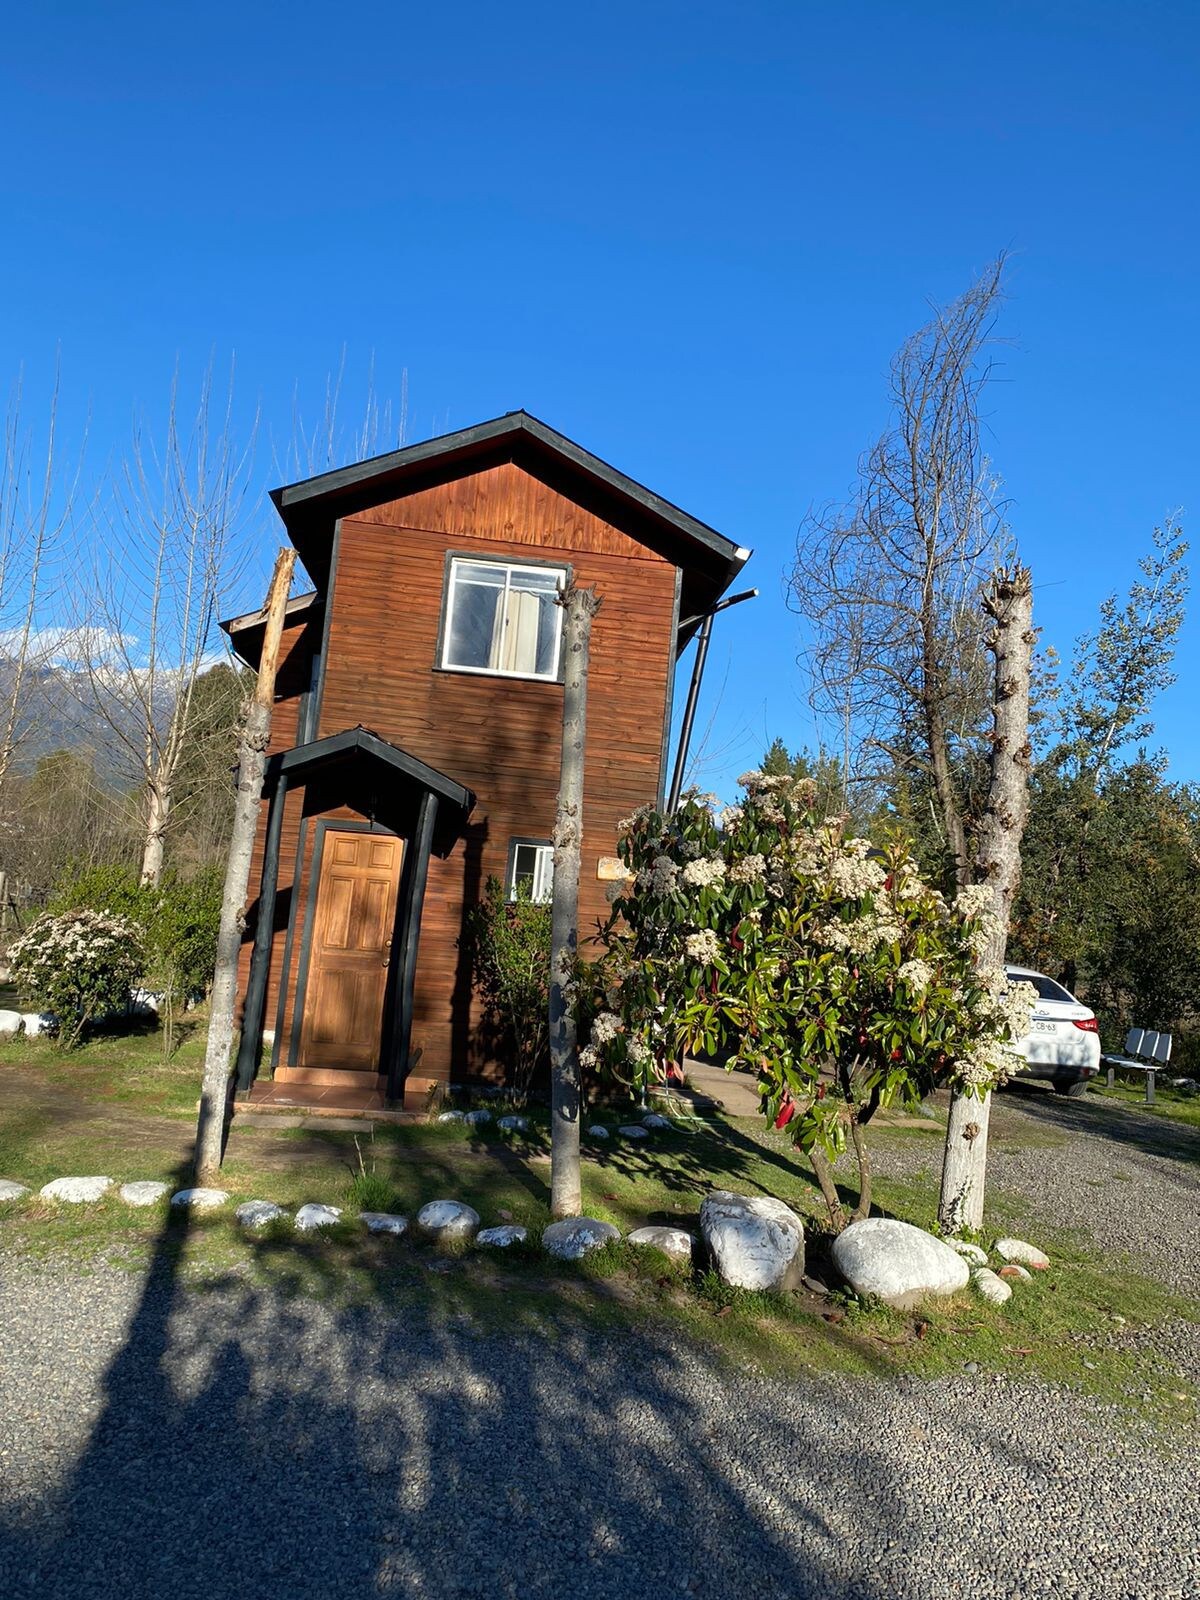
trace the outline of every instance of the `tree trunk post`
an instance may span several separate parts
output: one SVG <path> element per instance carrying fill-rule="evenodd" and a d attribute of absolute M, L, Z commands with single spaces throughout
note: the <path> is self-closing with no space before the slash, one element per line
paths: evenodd
<path fill-rule="evenodd" d="M 165 846 L 165 835 L 170 808 L 170 795 L 156 777 L 147 788 L 147 809 L 146 832 L 140 880 L 143 885 L 157 886 L 161 879 L 163 867 Z"/>
<path fill-rule="evenodd" d="M 1019 565 L 996 574 L 983 599 L 984 610 L 996 623 L 987 643 L 994 656 L 993 724 L 991 770 L 987 805 L 975 861 L 979 879 L 993 890 L 994 900 L 991 941 L 980 962 L 988 969 L 1003 967 L 1011 912 L 1021 880 L 1021 842 L 1028 813 L 1028 779 L 1031 757 L 1028 735 L 1032 651 L 1036 636 L 1032 621 L 1032 580 L 1029 568 Z M 991 1090 L 980 1097 L 955 1089 L 949 1111 L 938 1219 L 948 1231 L 979 1230 L 983 1221 Z"/>
<path fill-rule="evenodd" d="M 237 968 L 245 920 L 245 899 L 258 820 L 283 623 L 296 555 L 294 549 L 282 549 L 277 558 L 265 608 L 266 627 L 254 698 L 247 713 L 239 750 L 235 808 L 220 920 L 195 1155 L 196 1181 L 202 1185 L 212 1183 L 219 1172 L 223 1152 L 237 992 Z"/>
<path fill-rule="evenodd" d="M 578 1216 L 582 1207 L 580 1163 L 581 1080 L 573 1000 L 582 837 L 588 667 L 591 625 L 601 602 L 595 591 L 568 585 L 558 598 L 565 611 L 562 648 L 565 662 L 560 780 L 553 840 L 552 936 L 549 1000 L 549 1033 L 551 1076 L 551 1212 L 555 1218 Z"/>

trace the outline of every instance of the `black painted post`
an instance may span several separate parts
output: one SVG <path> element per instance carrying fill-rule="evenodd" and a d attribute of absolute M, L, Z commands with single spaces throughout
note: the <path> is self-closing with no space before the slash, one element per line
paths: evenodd
<path fill-rule="evenodd" d="M 280 771 L 272 788 L 269 804 L 255 938 L 244 1004 L 241 1036 L 237 1060 L 237 1081 L 239 1090 L 248 1090 L 253 1083 L 261 1047 L 264 1006 L 272 945 L 282 827 L 287 789 L 287 777 Z"/>
<path fill-rule="evenodd" d="M 402 1093 L 410 1062 L 411 1027 L 416 966 L 423 906 L 438 810 L 438 796 L 427 789 L 421 797 L 414 834 L 409 843 L 412 859 L 408 882 L 392 1016 L 392 1059 L 389 1074 L 389 1097 L 396 1098 Z"/>

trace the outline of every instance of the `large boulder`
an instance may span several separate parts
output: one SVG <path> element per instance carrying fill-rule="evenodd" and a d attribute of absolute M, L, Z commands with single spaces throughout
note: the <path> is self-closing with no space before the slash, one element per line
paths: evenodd
<path fill-rule="evenodd" d="M 452 1200 L 441 1200 L 427 1203 L 417 1214 L 417 1224 L 422 1231 L 439 1241 L 445 1242 L 467 1240 L 473 1237 L 479 1228 L 481 1219 L 476 1211 L 468 1205 Z"/>
<path fill-rule="evenodd" d="M 379 1235 L 402 1236 L 408 1227 L 408 1219 L 402 1215 L 368 1211 L 359 1213 L 359 1217 L 369 1233 Z"/>
<path fill-rule="evenodd" d="M 13 1010 L 5 1009 L 0 1009 L 0 1036 L 16 1035 L 23 1029 L 23 1018 L 21 1014 Z"/>
<path fill-rule="evenodd" d="M 1006 1263 L 1017 1263 L 1039 1270 L 1046 1270 L 1050 1265 L 1049 1257 L 1039 1248 L 1025 1241 L 1010 1236 L 996 1240 L 996 1251 Z"/>
<path fill-rule="evenodd" d="M 91 1203 L 99 1200 L 113 1187 L 113 1180 L 106 1176 L 61 1177 L 49 1182 L 41 1188 L 40 1194 L 43 1198 L 68 1203 Z"/>
<path fill-rule="evenodd" d="M 321 1203 L 312 1202 L 302 1205 L 295 1214 L 292 1225 L 296 1231 L 307 1232 L 334 1226 L 341 1220 L 342 1212 L 340 1208 Z"/>
<path fill-rule="evenodd" d="M 28 1187 L 14 1180 L 0 1179 L 0 1203 L 21 1200 L 31 1192 Z"/>
<path fill-rule="evenodd" d="M 805 1254 L 803 1222 L 785 1203 L 768 1196 L 749 1197 L 718 1189 L 709 1194 L 701 1205 L 700 1222 L 702 1236 L 719 1277 L 731 1285 L 752 1290 L 792 1290 L 799 1287 L 804 1276 Z"/>
<path fill-rule="evenodd" d="M 597 1219 L 581 1216 L 553 1222 L 542 1233 L 542 1244 L 548 1253 L 560 1259 L 576 1260 L 588 1253 L 620 1239 L 620 1231 L 613 1224 Z"/>
<path fill-rule="evenodd" d="M 236 1208 L 235 1219 L 240 1226 L 249 1230 L 254 1230 L 264 1227 L 286 1215 L 282 1207 L 272 1201 L 261 1199 L 252 1199 L 242 1203 Z"/>
<path fill-rule="evenodd" d="M 835 1266 L 857 1294 L 873 1296 L 898 1309 L 917 1305 L 926 1296 L 950 1295 L 964 1288 L 970 1280 L 971 1264 L 941 1239 L 910 1224 L 891 1219 L 869 1218 L 850 1224 L 835 1240 L 832 1253 Z"/>
<path fill-rule="evenodd" d="M 496 1248 L 509 1248 L 515 1244 L 525 1243 L 528 1231 L 522 1226 L 514 1224 L 506 1224 L 483 1229 L 476 1236 L 476 1244 Z"/>
<path fill-rule="evenodd" d="M 178 1191 L 172 1195 L 170 1203 L 173 1208 L 202 1211 L 213 1210 L 223 1206 L 229 1199 L 228 1192 L 215 1188 L 203 1187 L 190 1187 Z"/>

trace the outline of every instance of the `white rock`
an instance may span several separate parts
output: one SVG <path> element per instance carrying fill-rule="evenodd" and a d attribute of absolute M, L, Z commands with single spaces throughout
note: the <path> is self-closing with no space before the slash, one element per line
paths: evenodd
<path fill-rule="evenodd" d="M 159 1203 L 169 1192 L 169 1184 L 159 1181 L 145 1180 L 128 1182 L 122 1185 L 119 1191 L 119 1196 L 122 1201 L 134 1207 L 146 1207 Z"/>
<path fill-rule="evenodd" d="M 617 1131 L 621 1136 L 633 1140 L 643 1140 L 649 1137 L 647 1129 L 639 1124 L 620 1125 Z"/>
<path fill-rule="evenodd" d="M 408 1219 L 402 1215 L 374 1212 L 360 1212 L 359 1217 L 370 1233 L 400 1236 L 408 1229 Z"/>
<path fill-rule="evenodd" d="M 1012 1295 L 1012 1287 L 990 1269 L 982 1268 L 974 1271 L 971 1276 L 974 1286 L 984 1299 L 994 1304 L 1004 1304 Z"/>
<path fill-rule="evenodd" d="M 840 1272 L 858 1294 L 875 1296 L 894 1307 L 903 1308 L 916 1304 L 927 1295 L 949 1295 L 967 1286 L 970 1274 L 969 1263 L 943 1241 L 912 1225 L 891 1219 L 869 1218 L 850 1224 L 833 1243 L 832 1257 Z"/>
<path fill-rule="evenodd" d="M 312 1231 L 331 1226 L 340 1220 L 342 1213 L 340 1208 L 318 1203 L 307 1203 L 299 1208 L 294 1217 L 294 1228 L 299 1231 Z"/>
<path fill-rule="evenodd" d="M 987 1253 L 981 1247 L 970 1242 L 952 1238 L 945 1240 L 954 1251 L 970 1263 L 983 1267 L 987 1267 L 988 1261 Z"/>
<path fill-rule="evenodd" d="M 588 1125 L 587 1132 L 588 1136 L 600 1140 L 608 1140 L 610 1137 L 610 1131 L 605 1125 L 599 1124 Z"/>
<path fill-rule="evenodd" d="M 470 1239 L 479 1228 L 481 1218 L 470 1206 L 453 1200 L 441 1200 L 426 1204 L 418 1213 L 417 1224 L 427 1234 L 442 1240 Z"/>
<path fill-rule="evenodd" d="M 226 1191 L 214 1188 L 197 1187 L 183 1189 L 173 1194 L 170 1202 L 172 1207 L 205 1210 L 215 1209 L 225 1204 L 229 1197 Z"/>
<path fill-rule="evenodd" d="M 66 1177 L 53 1180 L 41 1188 L 40 1195 L 44 1198 L 71 1203 L 88 1203 L 100 1200 L 113 1185 L 113 1180 L 105 1176 L 89 1176 L 85 1177 Z"/>
<path fill-rule="evenodd" d="M 464 1122 L 469 1125 L 477 1126 L 489 1123 L 493 1120 L 490 1110 L 479 1108 L 466 1113 L 463 1118 Z"/>
<path fill-rule="evenodd" d="M 497 1126 L 506 1131 L 519 1132 L 523 1133 L 529 1131 L 530 1125 L 529 1119 L 520 1115 L 505 1115 L 498 1120 Z"/>
<path fill-rule="evenodd" d="M 642 1117 L 642 1126 L 651 1131 L 663 1131 L 670 1130 L 673 1126 L 672 1121 L 658 1113 L 651 1112 Z"/>
<path fill-rule="evenodd" d="M 438 1123 L 443 1123 L 461 1122 L 465 1120 L 465 1114 L 459 1110 L 448 1110 L 439 1114 L 437 1118 Z"/>
<path fill-rule="evenodd" d="M 804 1235 L 802 1219 L 784 1203 L 770 1196 L 744 1196 L 722 1190 L 713 1190 L 702 1203 L 700 1217 L 701 1233 L 718 1275 L 728 1284 L 752 1290 L 789 1290 L 799 1288 L 804 1274 Z"/>
<path fill-rule="evenodd" d="M 0 1009 L 0 1035 L 6 1035 L 19 1033 L 23 1026 L 23 1018 L 21 1014 L 15 1011 L 6 1009 Z"/>
<path fill-rule="evenodd" d="M 527 1237 L 527 1231 L 523 1226 L 510 1224 L 483 1229 L 476 1236 L 476 1244 L 500 1248 L 507 1248 L 515 1244 L 524 1242 Z"/>
<path fill-rule="evenodd" d="M 995 1247 L 997 1253 L 1007 1262 L 1015 1262 L 1043 1271 L 1050 1266 L 1049 1257 L 1040 1249 L 1020 1239 L 1006 1237 L 997 1240 Z"/>
<path fill-rule="evenodd" d="M 25 1034 L 30 1037 L 39 1037 L 49 1032 L 54 1019 L 48 1014 L 29 1013 L 21 1016 Z"/>
<path fill-rule="evenodd" d="M 999 1270 L 999 1276 L 1006 1279 L 1031 1281 L 1033 1274 L 1022 1265 L 1015 1263 L 1008 1263 Z"/>
<path fill-rule="evenodd" d="M 30 1193 L 29 1188 L 14 1180 L 0 1179 L 0 1203 L 22 1199 Z"/>
<path fill-rule="evenodd" d="M 236 1220 L 243 1228 L 258 1229 L 286 1215 L 282 1207 L 275 1203 L 267 1200 L 258 1199 L 244 1202 L 237 1207 L 235 1213 Z"/>
<path fill-rule="evenodd" d="M 620 1238 L 620 1232 L 614 1225 L 597 1219 L 581 1216 L 553 1222 L 542 1233 L 542 1246 L 548 1253 L 560 1259 L 575 1260 Z"/>
<path fill-rule="evenodd" d="M 636 1229 L 627 1236 L 628 1242 L 635 1245 L 655 1248 L 673 1258 L 688 1261 L 692 1259 L 695 1243 L 694 1235 L 684 1230 L 662 1225 L 648 1225 Z"/>

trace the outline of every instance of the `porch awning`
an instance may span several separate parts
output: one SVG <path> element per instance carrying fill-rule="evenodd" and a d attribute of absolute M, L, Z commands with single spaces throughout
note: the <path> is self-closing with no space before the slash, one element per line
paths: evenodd
<path fill-rule="evenodd" d="M 352 729 L 277 753 L 267 763 L 263 794 L 271 795 L 281 777 L 290 789 L 304 785 L 313 809 L 330 809 L 343 803 L 406 836 L 411 833 L 423 793 L 435 794 L 439 803 L 431 848 L 440 856 L 449 854 L 476 802 L 472 791 L 361 725 Z"/>

